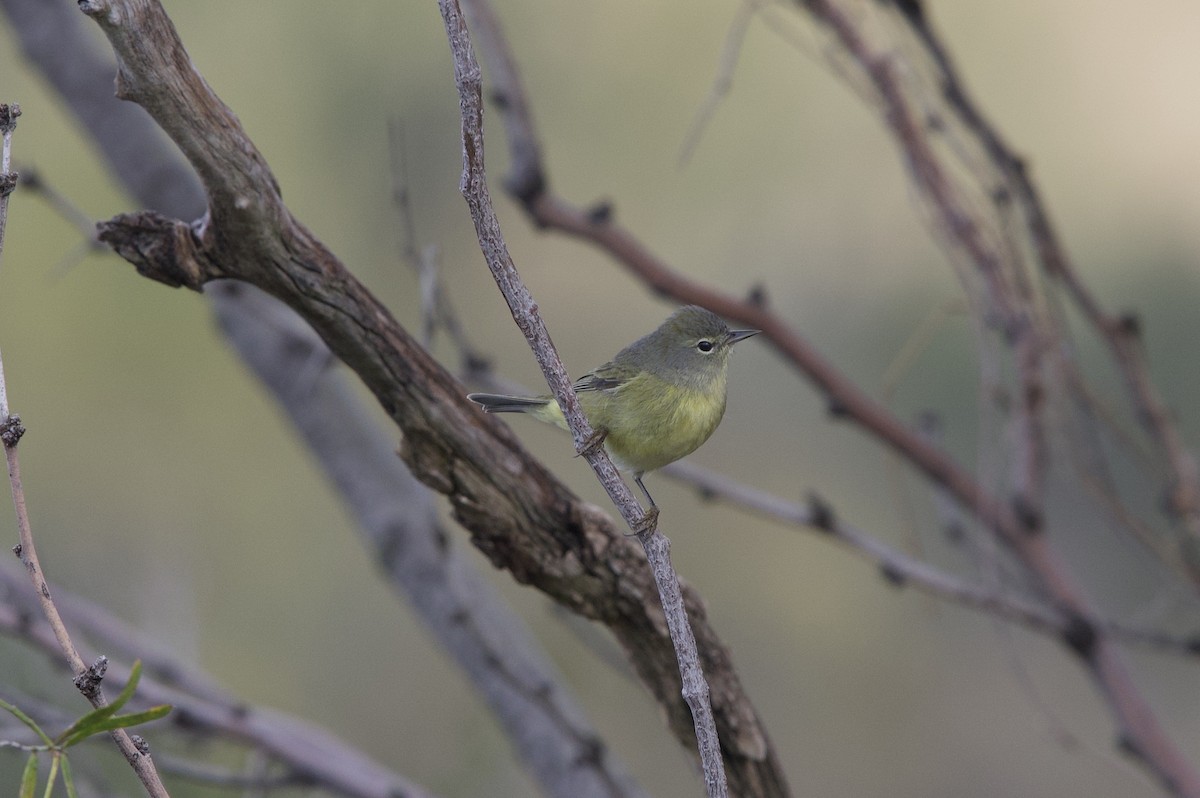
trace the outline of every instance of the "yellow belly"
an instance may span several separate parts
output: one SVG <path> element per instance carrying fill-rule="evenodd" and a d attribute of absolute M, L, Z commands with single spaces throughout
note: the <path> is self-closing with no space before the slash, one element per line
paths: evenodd
<path fill-rule="evenodd" d="M 599 392 L 579 394 L 581 403 L 593 426 L 607 431 L 606 448 L 619 469 L 637 474 L 657 469 L 693 452 L 711 436 L 722 419 L 726 403 L 724 379 L 711 390 L 700 391 L 667 383 L 644 375 L 637 378 L 614 394 Z M 632 409 L 628 407 L 631 387 L 638 400 Z"/>

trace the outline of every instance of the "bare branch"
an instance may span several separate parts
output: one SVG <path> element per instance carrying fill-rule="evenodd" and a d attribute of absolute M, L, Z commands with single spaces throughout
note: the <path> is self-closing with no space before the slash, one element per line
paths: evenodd
<path fill-rule="evenodd" d="M 938 216 L 939 229 L 978 271 L 1005 330 L 1015 341 L 1021 386 L 1017 419 L 1018 454 L 1013 472 L 1014 494 L 1006 501 L 992 495 L 963 467 L 864 393 L 767 309 L 761 295 L 739 300 L 689 279 L 652 254 L 633 234 L 616 223 L 609 205 L 601 213 L 574 206 L 552 192 L 535 147 L 512 148 L 513 174 L 539 176 L 515 194 L 537 227 L 576 236 L 602 249 L 657 293 L 704 306 L 724 316 L 754 326 L 827 396 L 832 415 L 856 422 L 939 485 L 965 507 L 1015 555 L 1070 622 L 1062 641 L 1095 679 L 1120 728 L 1123 750 L 1136 756 L 1172 793 L 1200 796 L 1200 777 L 1166 734 L 1130 676 L 1113 640 L 1108 636 L 1072 574 L 1045 538 L 1041 507 L 1045 465 L 1042 420 L 1044 354 L 1049 343 L 1041 318 L 1035 317 L 1027 274 L 1001 270 L 999 260 L 1010 253 L 995 250 L 987 226 L 976 221 L 973 207 L 960 196 L 925 137 L 921 114 L 900 84 L 892 51 L 875 45 L 860 28 L 864 20 L 831 0 L 812 0 L 799 5 L 831 31 L 837 44 L 865 79 L 864 87 L 879 104 L 883 120 L 901 146 L 918 187 Z M 523 98 L 522 104 L 498 104 L 507 126 L 516 127 L 520 142 L 536 140 L 524 91 L 495 18 L 480 17 L 496 29 L 480 40 L 497 48 L 497 52 L 483 51 L 500 96 Z"/>
<path fill-rule="evenodd" d="M 25 431 L 18 416 L 10 413 L 7 388 L 2 361 L 0 361 L 0 436 L 6 456 L 9 478 L 20 542 L 13 549 L 30 579 L 41 610 L 74 676 L 75 685 L 94 708 L 108 705 L 99 683 L 103 677 L 103 669 L 95 676 L 78 653 L 50 592 L 34 542 L 21 476 L 17 446 Z M 16 105 L 0 104 L 0 241 L 0 256 L 3 251 L 9 196 L 15 183 L 16 175 L 8 173 L 11 163 L 11 139 L 20 110 Z M 144 743 L 139 747 L 126 729 L 114 729 L 109 734 L 142 783 L 149 795 L 164 798 L 168 795 Z"/>
<path fill-rule="evenodd" d="M 288 213 L 265 164 L 235 118 L 197 74 L 158 4 L 143 0 L 83 3 L 83 9 L 100 24 L 118 56 L 121 94 L 137 97 L 184 151 L 205 184 L 210 213 L 195 227 L 147 212 L 120 217 L 102 226 L 102 237 L 148 276 L 169 284 L 196 287 L 223 276 L 249 281 L 282 299 L 303 315 L 334 353 L 356 371 L 404 433 L 401 455 L 421 480 L 449 497 L 456 517 L 472 534 L 473 542 L 497 564 L 576 611 L 604 621 L 626 648 L 636 669 L 666 711 L 672 731 L 690 747 L 693 735 L 690 712 L 680 697 L 678 672 L 654 584 L 640 552 L 615 530 L 609 517 L 575 498 L 521 447 L 504 425 L 480 413 L 464 399 L 463 390 L 317 240 Z M 717 724 L 729 765 L 743 794 L 775 795 L 784 792 L 782 772 L 732 668 L 728 652 L 704 619 L 701 603 L 691 590 L 682 591 L 710 684 Z"/>
<path fill-rule="evenodd" d="M 1177 748 L 1134 683 L 1115 644 L 1094 621 L 1096 615 L 1065 566 L 1049 547 L 1042 529 L 1041 492 L 1045 462 L 1040 416 L 1045 394 L 1041 383 L 1042 353 L 1049 344 L 1045 325 L 1039 322 L 1026 276 L 1019 267 L 1003 263 L 1004 255 L 992 251 L 970 209 L 957 196 L 947 165 L 935 153 L 919 120 L 925 115 L 899 77 L 893 57 L 873 44 L 862 28 L 863 22 L 830 0 L 812 0 L 804 8 L 832 31 L 843 48 L 868 78 L 881 105 L 882 117 L 905 154 L 912 176 L 953 245 L 965 253 L 990 289 L 1015 353 L 1020 383 L 1016 466 L 1012 518 L 1018 527 L 999 529 L 1003 538 L 1046 590 L 1074 619 L 1075 629 L 1063 639 L 1094 677 L 1121 728 L 1122 748 L 1142 763 L 1172 793 L 1200 797 L 1200 775 Z M 906 4 L 910 18 L 921 13 L 919 4 Z M 1022 528 L 1030 534 L 1012 534 Z"/>
<path fill-rule="evenodd" d="M 611 749 L 599 738 L 553 665 L 516 614 L 447 539 L 430 490 L 418 482 L 396 456 L 389 435 L 368 412 L 344 371 L 333 367 L 329 349 L 291 310 L 252 287 L 226 282 L 207 292 L 227 339 L 285 409 L 352 513 L 393 588 L 406 597 L 434 636 L 467 673 L 511 740 L 525 767 L 550 796 L 636 796 L 642 794 Z M 20 0 L 0 0 L 25 44 L 28 56 L 44 71 L 105 154 L 115 175 L 145 205 L 183 216 L 201 212 L 203 195 L 193 173 L 182 163 L 158 129 L 139 109 L 111 98 L 111 58 L 96 52 L 82 18 L 68 7 Z M 223 691 L 154 650 L 85 602 L 68 602 L 62 609 L 67 618 L 131 659 L 138 658 L 165 683 L 218 703 L 235 704 Z M 462 333 L 444 307 L 442 320 L 460 346 Z M 53 187 L 40 180 L 39 188 L 55 197 Z M 159 163 L 159 172 L 145 170 L 145 163 Z"/>
<path fill-rule="evenodd" d="M 194 667 L 164 655 L 157 655 L 156 673 L 144 672 L 135 700 L 148 704 L 171 703 L 176 710 L 166 720 L 191 733 L 206 733 L 241 742 L 266 753 L 296 773 L 304 774 L 307 782 L 356 798 L 433 798 L 431 794 L 307 721 L 267 709 L 253 706 L 207 688 L 194 693 L 195 685 L 209 685 L 209 679 L 197 676 Z M 57 644 L 47 623 L 31 622 L 24 607 L 0 601 L 0 634 L 21 639 L 54 658 Z M 86 611 L 90 621 L 100 620 L 96 628 L 105 634 L 115 632 L 119 639 L 132 641 L 137 650 L 152 650 L 154 645 L 118 619 L 93 606 Z M 113 661 L 109 675 L 120 680 L 128 677 L 128 665 Z M 62 591 L 68 606 L 81 607 L 85 602 Z M 7 574 L 0 570 L 0 583 L 12 588 Z"/>
<path fill-rule="evenodd" d="M 1200 583 L 1200 472 L 1194 455 L 1188 450 L 1168 407 L 1151 380 L 1140 342 L 1140 324 L 1132 314 L 1114 314 L 1106 312 L 1081 277 L 1061 242 L 1022 159 L 1013 152 L 993 125 L 983 115 L 964 86 L 945 47 L 941 43 L 919 3 L 890 2 L 924 48 L 926 56 L 939 72 L 942 99 L 976 140 L 1022 212 L 1026 231 L 1043 272 L 1062 284 L 1070 298 L 1108 345 L 1112 357 L 1123 375 L 1139 420 L 1158 442 L 1171 469 L 1170 507 L 1181 521 L 1188 537 L 1177 545 L 1179 558 L 1187 566 L 1192 583 Z"/>
<path fill-rule="evenodd" d="M 438 0 L 455 64 L 455 81 L 459 91 L 462 118 L 463 172 L 459 187 L 469 207 L 485 260 L 513 315 L 533 351 L 571 429 L 577 452 L 585 457 L 631 529 L 636 532 L 652 570 L 679 665 L 683 694 L 691 711 L 707 793 L 712 798 L 727 796 L 728 788 L 709 692 L 676 573 L 670 561 L 670 541 L 657 530 L 657 510 L 644 513 L 623 481 L 581 409 L 574 390 L 531 295 L 511 260 L 491 201 L 485 172 L 481 72 L 471 45 L 469 30 L 457 0 Z"/>

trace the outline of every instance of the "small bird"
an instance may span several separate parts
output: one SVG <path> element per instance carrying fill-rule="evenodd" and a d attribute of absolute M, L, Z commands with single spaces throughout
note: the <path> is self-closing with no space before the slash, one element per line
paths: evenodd
<path fill-rule="evenodd" d="M 654 331 L 624 348 L 609 362 L 580 377 L 573 385 L 582 409 L 618 468 L 630 474 L 657 514 L 657 506 L 642 481 L 643 475 L 692 453 L 710 437 L 722 419 L 726 407 L 728 359 L 734 344 L 757 334 L 759 330 L 731 330 L 716 314 L 695 305 L 679 308 Z M 565 418 L 554 396 L 523 397 L 474 392 L 466 397 L 490 413 L 526 413 L 537 419 L 567 429 Z"/>

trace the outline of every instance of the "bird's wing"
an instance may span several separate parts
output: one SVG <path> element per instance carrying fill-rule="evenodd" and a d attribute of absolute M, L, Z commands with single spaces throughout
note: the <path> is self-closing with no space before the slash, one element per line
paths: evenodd
<path fill-rule="evenodd" d="M 635 374 L 633 370 L 616 365 L 610 362 L 580 377 L 574 384 L 575 392 L 600 391 L 614 391 L 626 384 Z"/>

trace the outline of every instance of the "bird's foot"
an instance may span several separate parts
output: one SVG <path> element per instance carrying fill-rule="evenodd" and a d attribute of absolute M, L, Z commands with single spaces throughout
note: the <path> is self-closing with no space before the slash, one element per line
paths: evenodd
<path fill-rule="evenodd" d="M 625 535 L 641 537 L 652 533 L 656 530 L 659 514 L 659 510 L 655 505 L 644 511 L 641 518 L 633 527 L 631 532 Z"/>
<path fill-rule="evenodd" d="M 598 428 L 586 439 L 578 450 L 575 456 L 586 456 L 595 452 L 599 447 L 603 446 L 608 434 L 607 430 L 602 428 Z"/>

